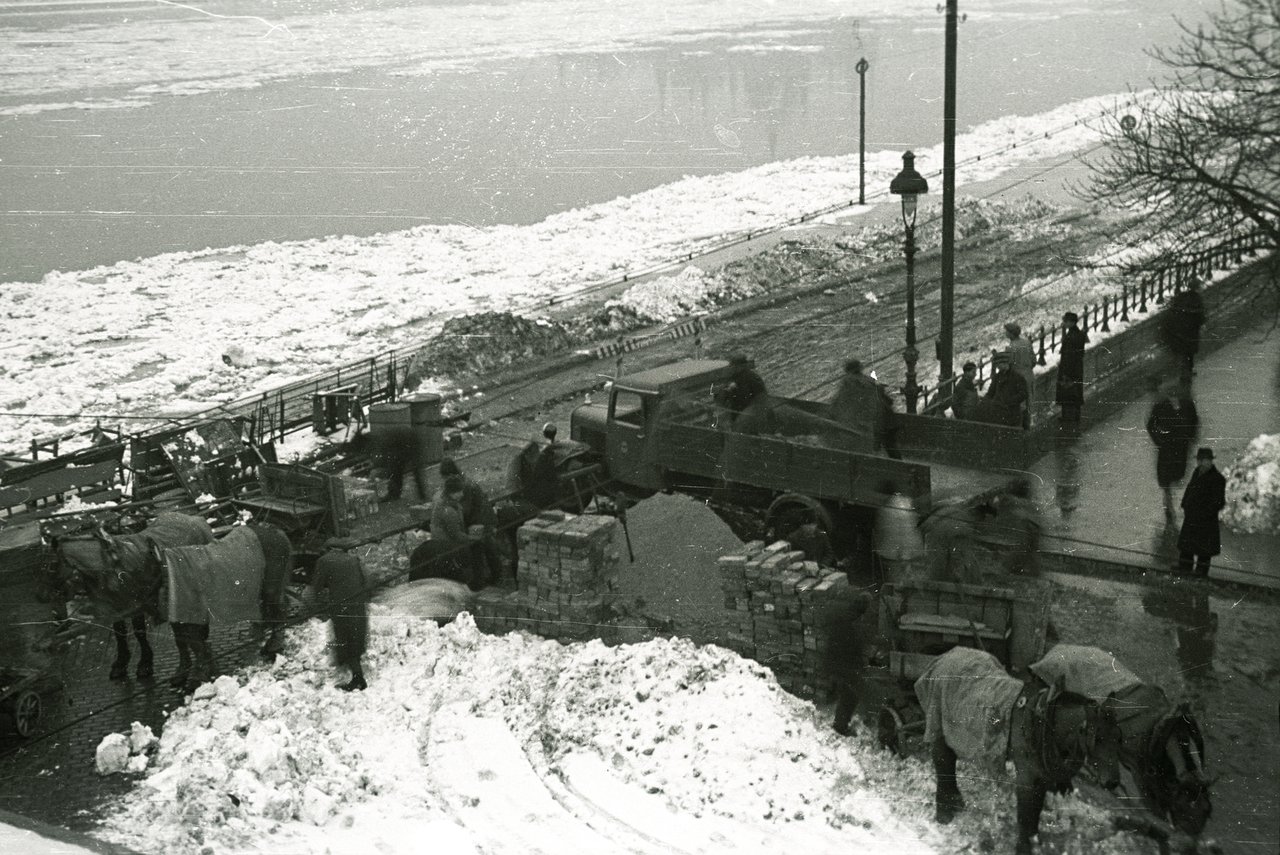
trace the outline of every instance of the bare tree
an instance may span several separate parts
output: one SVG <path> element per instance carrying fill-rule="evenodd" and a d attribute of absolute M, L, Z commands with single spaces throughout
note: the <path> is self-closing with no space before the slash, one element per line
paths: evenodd
<path fill-rule="evenodd" d="M 1138 102 L 1131 119 L 1120 119 L 1106 131 L 1104 153 L 1090 162 L 1086 184 L 1075 189 L 1085 200 L 1119 206 L 1139 215 L 1138 226 L 1144 238 L 1163 248 L 1155 257 L 1135 265 L 1139 270 L 1166 266 L 1227 236 L 1244 231 L 1256 233 L 1273 252 L 1280 244 L 1280 0 L 1225 0 L 1221 8 L 1195 30 L 1180 22 L 1182 37 L 1174 47 L 1153 49 L 1149 54 L 1171 72 L 1166 80 L 1156 83 L 1154 93 Z M 1272 283 L 1276 283 L 1276 265 L 1272 265 Z"/>

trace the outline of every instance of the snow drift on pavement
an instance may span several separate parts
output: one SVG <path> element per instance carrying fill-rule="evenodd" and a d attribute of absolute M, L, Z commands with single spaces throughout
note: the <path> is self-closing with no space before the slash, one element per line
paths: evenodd
<path fill-rule="evenodd" d="M 339 677 L 326 666 L 327 626 L 315 621 L 294 631 L 286 659 L 221 679 L 167 721 L 153 768 L 134 791 L 108 810 L 100 835 L 151 853 L 222 853 L 247 850 L 334 853 L 421 851 L 423 840 L 446 852 L 628 851 L 637 852 L 957 852 L 976 839 L 1005 840 L 1011 830 L 1012 785 L 967 785 L 972 810 L 949 828 L 932 823 L 931 774 L 921 762 L 882 755 L 865 739 L 840 739 L 816 718 L 813 707 L 782 692 L 765 669 L 724 649 L 677 639 L 608 648 L 599 642 L 565 645 L 520 633 L 483 636 L 465 614 L 444 629 L 429 620 L 391 615 L 375 606 L 366 692 L 346 694 L 331 687 Z M 1069 834 L 1067 851 L 1129 851 L 1101 830 L 1099 814 L 1075 798 L 1052 800 L 1044 822 L 1046 836 Z"/>

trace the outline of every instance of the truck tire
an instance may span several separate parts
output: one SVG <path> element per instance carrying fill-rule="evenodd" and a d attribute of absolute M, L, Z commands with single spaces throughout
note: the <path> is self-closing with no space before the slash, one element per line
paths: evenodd
<path fill-rule="evenodd" d="M 766 514 L 766 527 L 771 539 L 785 539 L 794 531 L 805 526 L 813 526 L 825 536 L 825 555 L 806 555 L 811 560 L 827 563 L 834 559 L 832 544 L 836 526 L 832 514 L 820 501 L 800 494 L 784 494 L 773 501 Z M 810 545 L 810 549 L 821 549 L 814 545 Z"/>

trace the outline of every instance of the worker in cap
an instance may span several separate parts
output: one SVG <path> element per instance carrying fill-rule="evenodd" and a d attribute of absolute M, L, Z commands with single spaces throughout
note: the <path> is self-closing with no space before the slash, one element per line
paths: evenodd
<path fill-rule="evenodd" d="M 323 612 L 327 613 L 331 622 L 333 641 L 331 648 L 334 666 L 350 670 L 349 682 L 337 686 L 344 691 L 356 691 L 368 688 L 362 668 L 362 658 L 367 649 L 369 588 L 364 574 L 359 556 L 349 551 L 356 544 L 351 538 L 331 538 L 326 544 L 327 552 L 318 558 L 310 579 L 306 596 L 312 604 L 320 597 L 324 598 Z"/>
<path fill-rule="evenodd" d="M 1036 358 L 1030 341 L 1022 337 L 1022 328 L 1017 322 L 1008 322 L 1003 326 L 1009 340 L 1007 351 L 1011 357 L 1012 369 L 1023 379 L 1026 389 L 1026 398 L 1021 409 L 1019 420 L 1024 429 L 1030 429 L 1031 413 L 1034 406 L 1034 370 L 1036 363 Z"/>
<path fill-rule="evenodd" d="M 495 584 L 501 579 L 502 561 L 496 540 L 497 518 L 493 505 L 485 490 L 473 480 L 464 476 L 454 458 L 446 457 L 440 463 L 439 471 L 445 482 L 445 491 L 459 494 L 459 501 L 463 523 L 475 544 L 473 559 L 477 572 L 475 581 L 478 587 Z M 554 433 L 555 426 L 549 425 Z"/>
<path fill-rule="evenodd" d="M 555 442 L 558 431 L 557 425 L 553 422 L 546 422 L 542 428 L 542 436 L 549 442 Z"/>
<path fill-rule="evenodd" d="M 1012 355 L 1006 351 L 992 354 L 993 374 L 986 394 L 980 403 L 976 420 L 1015 427 L 1022 425 L 1022 415 L 1027 395 L 1026 384 L 1022 377 L 1014 370 Z"/>

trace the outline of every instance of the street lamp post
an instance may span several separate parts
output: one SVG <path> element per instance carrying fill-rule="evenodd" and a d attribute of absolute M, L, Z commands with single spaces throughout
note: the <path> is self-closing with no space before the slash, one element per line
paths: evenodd
<path fill-rule="evenodd" d="M 859 117 L 859 205 L 865 205 L 865 75 L 869 68 L 869 64 L 865 58 L 861 58 L 856 65 L 855 69 L 860 78 Z"/>
<path fill-rule="evenodd" d="M 906 347 L 903 354 L 906 365 L 906 381 L 902 390 L 906 401 L 907 412 L 915 415 L 920 391 L 916 376 L 916 365 L 919 353 L 916 347 L 914 263 L 915 248 L 914 235 L 917 207 L 917 197 L 928 192 L 927 182 L 914 168 L 914 153 L 909 151 L 903 154 L 903 168 L 891 182 L 890 193 L 901 196 L 902 214 L 905 230 L 905 252 L 907 268 L 907 312 Z"/>

